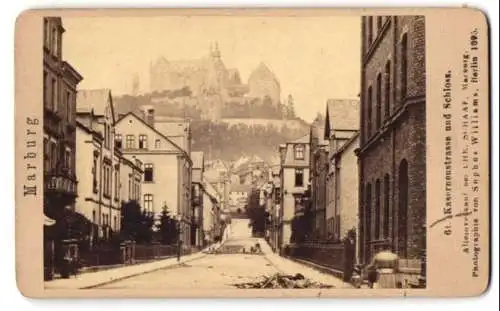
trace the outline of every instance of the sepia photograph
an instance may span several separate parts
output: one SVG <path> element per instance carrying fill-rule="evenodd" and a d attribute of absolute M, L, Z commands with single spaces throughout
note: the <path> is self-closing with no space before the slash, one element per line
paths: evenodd
<path fill-rule="evenodd" d="M 426 17 L 419 15 L 351 15 L 303 17 L 283 16 L 212 16 L 88 17 L 41 16 L 43 79 L 43 164 L 43 270 L 45 289 L 157 289 L 213 289 L 421 289 L 426 288 L 427 221 L 426 170 Z"/>

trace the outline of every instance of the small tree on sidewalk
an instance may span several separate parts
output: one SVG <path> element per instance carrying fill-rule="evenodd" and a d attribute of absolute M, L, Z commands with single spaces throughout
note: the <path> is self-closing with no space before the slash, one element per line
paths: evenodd
<path fill-rule="evenodd" d="M 178 230 L 177 221 L 170 214 L 166 205 L 164 205 L 160 218 L 160 222 L 157 226 L 160 236 L 160 240 L 162 244 L 174 244 L 177 240 Z"/>
<path fill-rule="evenodd" d="M 152 240 L 152 229 L 154 220 L 152 212 L 141 211 L 141 207 L 138 202 L 134 200 L 123 203 L 121 211 L 121 239 L 127 239 L 134 240 L 138 243 L 150 243 Z"/>

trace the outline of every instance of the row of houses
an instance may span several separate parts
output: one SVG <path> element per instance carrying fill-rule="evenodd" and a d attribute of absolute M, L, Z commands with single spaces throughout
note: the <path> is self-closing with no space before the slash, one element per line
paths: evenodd
<path fill-rule="evenodd" d="M 163 119 L 155 116 L 154 110 L 147 106 L 142 108 L 141 113 L 116 114 L 111 89 L 86 90 L 77 88 L 83 78 L 69 63 L 63 60 L 62 45 L 64 30 L 61 18 L 44 18 L 43 97 L 44 109 L 44 210 L 46 227 L 56 224 L 55 229 L 45 231 L 46 240 L 54 241 L 71 237 L 71 230 L 67 215 L 75 212 L 92 223 L 91 239 L 109 239 L 112 234 L 121 230 L 121 206 L 127 202 L 135 201 L 158 222 L 163 211 L 167 210 L 180 224 L 180 238 L 186 246 L 199 247 L 214 240 L 221 232 L 221 194 L 204 177 L 204 153 L 191 150 L 191 134 L 189 121 Z M 49 242 L 49 248 L 58 247 Z"/>
<path fill-rule="evenodd" d="M 425 124 L 425 35 L 424 16 L 380 16 L 362 18 L 361 92 L 359 99 L 331 99 L 326 102 L 325 118 L 317 118 L 311 126 L 309 133 L 303 137 L 279 146 L 281 165 L 272 190 L 267 192 L 267 208 L 271 214 L 270 242 L 275 249 L 280 250 L 291 244 L 310 243 L 338 243 L 347 237 L 349 232 L 355 233 L 355 263 L 368 264 L 378 251 L 388 250 L 398 254 L 401 260 L 425 276 L 426 233 L 425 228 L 426 217 Z"/>

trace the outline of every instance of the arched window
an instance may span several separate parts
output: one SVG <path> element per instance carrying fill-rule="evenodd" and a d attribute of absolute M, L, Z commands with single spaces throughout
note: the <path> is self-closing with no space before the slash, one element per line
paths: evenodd
<path fill-rule="evenodd" d="M 384 94 L 385 100 L 384 99 L 385 108 L 385 118 L 388 118 L 390 113 L 391 83 L 391 62 L 390 60 L 386 62 L 384 80 L 385 90 Z"/>
<path fill-rule="evenodd" d="M 365 234 L 366 256 L 366 260 L 369 261 L 371 260 L 371 245 L 372 237 L 371 232 L 372 232 L 371 228 L 372 222 L 372 210 L 371 212 L 372 206 L 371 202 L 372 200 L 371 185 L 367 183 L 366 187 L 365 208 Z"/>
<path fill-rule="evenodd" d="M 380 73 L 377 75 L 376 90 L 376 127 L 378 130 L 381 126 L 382 105 L 381 101 L 382 97 L 381 96 L 382 88 L 381 84 L 382 84 L 381 74 Z"/>
<path fill-rule="evenodd" d="M 398 186 L 399 193 L 398 216 L 398 252 L 400 256 L 404 258 L 407 254 L 407 250 L 408 214 L 408 163 L 404 158 L 399 165 Z"/>
<path fill-rule="evenodd" d="M 407 96 L 407 86 L 408 64 L 408 45 L 407 34 L 402 35 L 401 48 L 401 98 L 404 100 Z"/>
<path fill-rule="evenodd" d="M 372 89 L 371 85 L 368 89 L 367 96 L 367 100 L 366 104 L 367 108 L 367 132 L 367 138 L 369 138 L 371 137 L 372 125 Z"/>
<path fill-rule="evenodd" d="M 382 16 L 378 16 L 376 17 L 377 25 L 377 32 L 380 32 L 382 28 L 383 25 Z"/>
<path fill-rule="evenodd" d="M 380 199 L 381 193 L 380 180 L 378 179 L 376 180 L 375 189 L 375 229 L 374 238 L 379 240 L 380 236 L 380 228 L 381 212 L 380 205 L 381 201 Z"/>
<path fill-rule="evenodd" d="M 390 208 L 390 178 L 388 174 L 387 173 L 384 177 L 384 202 L 383 223 L 383 234 L 384 238 L 388 238 L 389 234 Z"/>
<path fill-rule="evenodd" d="M 370 45 L 372 43 L 373 39 L 373 17 L 369 16 L 367 19 L 367 29 L 368 41 L 368 45 Z"/>

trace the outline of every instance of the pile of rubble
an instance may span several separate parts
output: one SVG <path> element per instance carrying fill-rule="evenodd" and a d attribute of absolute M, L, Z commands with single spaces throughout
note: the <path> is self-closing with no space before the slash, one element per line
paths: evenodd
<path fill-rule="evenodd" d="M 332 288 L 335 286 L 314 282 L 305 278 L 302 274 L 299 273 L 295 275 L 288 275 L 277 273 L 269 277 L 265 275 L 264 280 L 257 282 L 242 283 L 238 284 L 234 284 L 235 287 L 242 289 L 248 289 L 271 288 L 301 288 L 299 289 L 308 288 Z"/>

